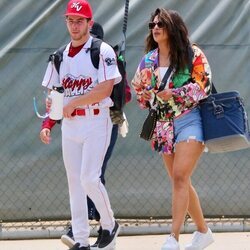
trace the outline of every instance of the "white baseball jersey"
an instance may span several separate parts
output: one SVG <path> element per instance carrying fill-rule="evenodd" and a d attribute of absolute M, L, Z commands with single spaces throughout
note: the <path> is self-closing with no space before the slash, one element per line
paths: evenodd
<path fill-rule="evenodd" d="M 89 245 L 89 231 L 87 201 L 87 195 L 91 198 L 100 214 L 102 228 L 106 230 L 112 230 L 115 224 L 114 216 L 106 189 L 100 179 L 103 161 L 110 142 L 111 132 L 113 126 L 110 118 L 109 107 L 113 105 L 111 98 L 107 97 L 97 103 L 91 105 L 78 107 L 86 110 L 85 115 L 76 115 L 72 119 L 66 118 L 62 120 L 62 144 L 63 158 L 68 180 L 72 225 L 75 241 L 80 243 L 80 247 Z M 117 66 L 116 55 L 111 46 L 104 42 L 101 42 L 99 67 L 97 70 L 92 64 L 90 51 L 91 43 L 93 38 L 91 36 L 80 51 L 72 57 L 68 56 L 70 45 L 69 43 L 63 53 L 63 60 L 60 66 L 60 73 L 58 74 L 52 62 L 49 62 L 42 84 L 44 86 L 50 89 L 54 86 L 63 86 L 65 91 L 64 94 L 64 105 L 77 96 L 81 96 L 90 91 L 99 84 L 107 80 L 115 79 L 115 84 L 121 81 L 121 76 Z M 98 109 L 98 113 L 93 112 Z"/>
<path fill-rule="evenodd" d="M 47 88 L 52 89 L 52 86 L 63 86 L 65 90 L 64 105 L 66 105 L 69 101 L 71 99 L 84 94 L 90 91 L 98 84 L 106 80 L 115 79 L 115 84 L 121 82 L 121 76 L 118 69 L 117 65 L 116 56 L 111 46 L 104 42 L 101 43 L 100 52 L 99 70 L 94 67 L 91 60 L 90 51 L 91 44 L 93 37 L 90 37 L 83 47 L 80 52 L 73 57 L 74 58 L 68 56 L 70 45 L 69 43 L 63 53 L 63 60 L 60 66 L 60 74 L 58 74 L 52 62 L 49 62 L 42 84 L 44 86 Z M 82 105 L 81 108 L 103 108 L 113 106 L 113 102 L 109 96 L 98 103 L 87 107 Z"/>

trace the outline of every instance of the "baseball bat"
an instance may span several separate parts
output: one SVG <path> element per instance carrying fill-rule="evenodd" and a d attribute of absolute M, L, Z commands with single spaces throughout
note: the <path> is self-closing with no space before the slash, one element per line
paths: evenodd
<path fill-rule="evenodd" d="M 129 0 L 125 0 L 124 16 L 123 23 L 122 34 L 123 32 L 123 37 L 122 41 L 120 54 L 122 55 L 124 62 L 125 64 L 125 58 L 126 42 L 126 34 L 127 28 L 128 18 L 129 4 Z"/>

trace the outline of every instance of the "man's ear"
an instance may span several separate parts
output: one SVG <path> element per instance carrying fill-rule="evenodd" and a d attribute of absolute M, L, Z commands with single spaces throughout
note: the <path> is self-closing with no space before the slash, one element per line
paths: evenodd
<path fill-rule="evenodd" d="M 92 18 L 89 22 L 89 29 L 91 29 L 94 23 L 94 20 Z"/>

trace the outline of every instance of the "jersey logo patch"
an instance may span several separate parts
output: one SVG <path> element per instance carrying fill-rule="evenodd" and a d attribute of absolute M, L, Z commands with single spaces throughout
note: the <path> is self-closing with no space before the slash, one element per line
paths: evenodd
<path fill-rule="evenodd" d="M 62 80 L 62 84 L 64 88 L 65 92 L 65 97 L 75 96 L 82 95 L 89 89 L 91 84 L 92 84 L 92 78 L 90 77 L 85 77 L 81 76 L 78 78 L 74 78 L 73 76 L 69 75 Z"/>
<path fill-rule="evenodd" d="M 107 66 L 116 65 L 116 59 L 114 58 L 107 58 L 106 57 L 105 62 L 107 65 Z"/>

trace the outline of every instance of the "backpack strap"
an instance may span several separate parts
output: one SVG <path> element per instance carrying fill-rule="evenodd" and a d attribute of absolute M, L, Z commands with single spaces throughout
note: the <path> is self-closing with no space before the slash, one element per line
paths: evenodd
<path fill-rule="evenodd" d="M 54 65 L 59 75 L 60 65 L 63 60 L 63 53 L 66 48 L 67 45 L 63 45 L 63 46 L 59 48 L 59 49 L 49 56 L 49 60 L 47 61 L 51 61 Z"/>
<path fill-rule="evenodd" d="M 100 54 L 100 48 L 102 41 L 102 40 L 97 38 L 93 38 L 91 43 L 91 47 L 89 48 L 90 52 L 91 59 L 93 66 L 97 69 L 99 68 Z"/>
<path fill-rule="evenodd" d="M 88 51 L 90 51 L 91 55 L 91 60 L 93 65 L 97 70 L 99 67 L 99 63 L 100 59 L 99 54 L 100 56 L 100 48 L 102 41 L 101 39 L 93 38 L 91 44 L 91 46 Z M 63 53 L 67 46 L 68 45 L 63 45 L 63 46 L 59 48 L 59 49 L 49 56 L 49 60 L 47 61 L 51 61 L 54 65 L 59 75 L 59 72 L 61 63 L 63 60 Z"/>

